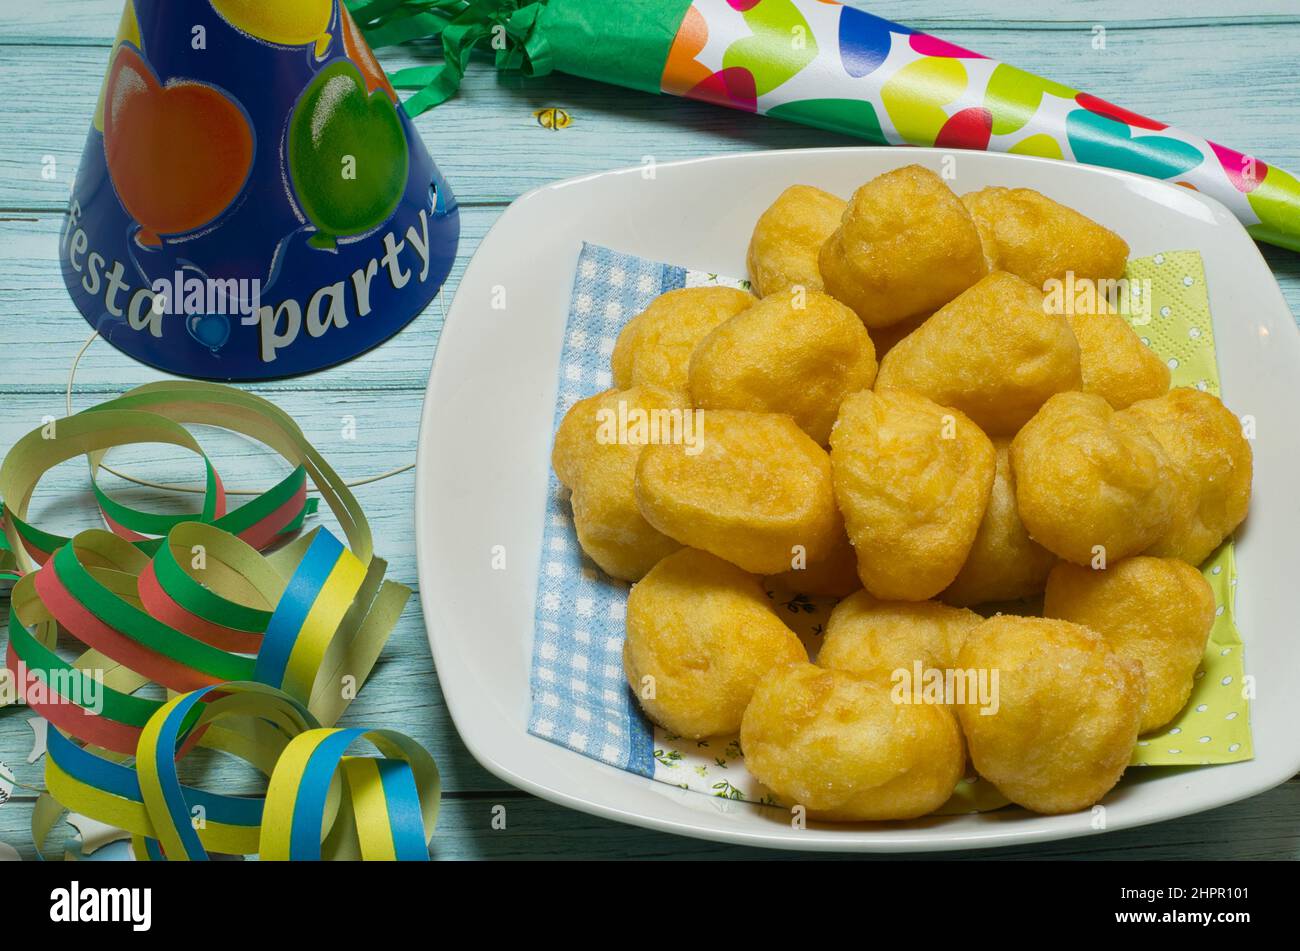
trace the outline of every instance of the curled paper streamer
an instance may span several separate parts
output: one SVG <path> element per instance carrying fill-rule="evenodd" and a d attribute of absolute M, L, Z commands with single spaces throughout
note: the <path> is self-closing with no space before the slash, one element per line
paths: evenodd
<path fill-rule="evenodd" d="M 257 683 L 229 683 L 177 696 L 160 708 L 143 730 L 133 769 L 81 748 L 58 732 L 52 733 L 46 775 L 50 797 L 62 806 L 130 831 L 137 859 L 204 860 L 211 852 L 236 855 L 258 854 L 263 860 L 374 859 L 383 860 L 425 860 L 440 801 L 439 774 L 432 758 L 421 746 L 393 730 L 323 729 L 309 711 L 287 694 Z M 265 797 L 225 796 L 182 784 L 177 775 L 177 749 L 185 749 L 187 737 L 202 732 L 204 745 L 237 755 L 270 777 Z M 47 805 L 33 824 L 38 846 L 47 835 L 59 810 Z M 383 755 L 380 759 L 344 755 L 349 748 L 365 739 Z M 344 783 L 333 782 L 339 772 Z"/>
<path fill-rule="evenodd" d="M 1227 206 L 1256 239 L 1300 251 L 1300 180 L 1262 160 L 1129 111 L 1099 98 L 831 0 L 476 0 L 346 0 L 374 48 L 429 35 L 442 38 L 444 64 L 400 70 L 391 77 L 394 87 L 417 90 L 404 107 L 414 116 L 454 95 L 475 46 L 487 40 L 495 51 L 495 66 L 539 76 L 554 70 L 650 92 L 662 92 L 795 121 L 887 144 L 1009 152 L 1106 166 L 1176 183 L 1209 194 Z"/>
<path fill-rule="evenodd" d="M 261 807 L 180 789 L 174 761 L 199 744 L 239 755 L 271 778 L 277 821 L 287 821 L 304 790 L 331 785 L 335 765 L 341 769 L 355 807 L 327 855 L 416 858 L 414 842 L 437 806 L 437 770 L 421 748 L 391 732 L 365 733 L 388 759 L 355 764 L 341 750 L 363 734 L 330 730 L 367 677 L 412 592 L 384 578 L 386 563 L 373 555 L 370 530 L 357 501 L 288 415 L 266 401 L 228 386 L 170 381 L 141 387 L 122 397 L 46 426 L 19 440 L 0 466 L 0 493 L 12 578 L 6 666 L 19 698 L 55 725 L 48 738 L 47 785 L 57 804 L 38 805 L 33 822 L 39 844 L 65 807 L 140 836 L 136 857 L 196 858 L 212 851 L 246 854 L 261 849 L 271 857 L 321 857 L 321 842 L 260 845 Z M 171 444 L 192 451 L 202 463 L 205 491 L 199 513 L 159 516 L 120 504 L 95 484 L 95 474 L 112 446 L 143 443 Z M 241 507 L 228 511 L 223 482 L 184 423 L 218 426 L 260 440 L 296 466 L 286 479 Z M 66 539 L 27 522 L 28 503 L 45 471 L 80 454 L 89 458 L 93 493 L 110 531 L 92 529 Z M 299 735 L 330 736 L 331 764 L 275 782 L 282 755 Z M 294 538 L 315 505 L 305 497 L 308 476 L 341 523 L 348 547 L 323 528 Z M 193 835 L 188 813 L 216 808 L 211 839 Z M 54 649 L 60 631 L 87 648 L 71 663 Z M 341 815 L 334 792 L 314 828 Z M 162 700 L 139 692 L 154 683 L 180 696 Z M 119 761 L 135 756 L 135 770 Z"/>

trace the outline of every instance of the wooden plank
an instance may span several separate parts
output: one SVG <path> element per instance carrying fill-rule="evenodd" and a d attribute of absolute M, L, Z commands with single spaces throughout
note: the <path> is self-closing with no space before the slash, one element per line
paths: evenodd
<path fill-rule="evenodd" d="M 938 10 L 930 0 L 875 0 L 871 11 L 916 26 L 1242 148 L 1250 147 L 1269 161 L 1300 168 L 1300 147 L 1293 135 L 1300 112 L 1293 90 L 1299 15 L 1293 0 L 1245 0 L 1226 11 L 1220 0 L 1190 0 L 1157 12 L 1125 0 L 1043 5 L 1040 0 L 951 0 Z M 0 210 L 0 252 L 0 352 L 22 354 L 0 385 L 6 411 L 0 447 L 62 408 L 61 381 L 87 330 L 67 302 L 53 254 L 53 236 L 82 145 L 120 6 L 116 0 L 49 0 L 27 6 L 0 34 L 0 84 L 23 92 L 0 117 Z M 638 162 L 645 154 L 667 160 L 739 150 L 847 144 L 853 140 L 671 98 L 646 96 L 558 75 L 527 83 L 476 63 L 459 99 L 421 118 L 420 129 L 466 207 L 462 266 L 505 202 L 550 180 Z M 795 855 L 720 847 L 597 820 L 506 790 L 472 761 L 449 722 L 431 665 L 418 603 L 404 614 L 373 681 L 349 712 L 348 723 L 389 724 L 412 734 L 437 754 L 449 796 L 435 848 L 437 857 L 780 857 Z M 439 323 L 436 305 L 388 345 L 335 371 L 259 388 L 295 415 L 345 476 L 393 467 L 412 458 L 422 389 Z M 1295 823 L 1300 787 L 1294 782 L 1259 797 L 1209 814 L 1129 832 L 1011 852 L 966 853 L 957 857 L 1300 858 L 1300 834 Z M 415 580 L 410 506 L 414 475 L 358 490 L 395 579 Z M 157 376 L 100 343 L 89 353 L 80 394 L 110 394 Z M 13 762 L 30 746 L 25 709 L 0 711 L 0 753 L 25 782 L 40 782 L 40 767 Z M 1300 256 L 1266 248 L 1294 312 L 1300 313 Z M 30 803 L 19 798 L 0 809 L 0 840 L 25 843 Z M 222 443 L 215 457 L 247 479 L 259 475 L 257 451 Z M 562 134 L 541 130 L 530 112 L 552 104 L 571 110 L 576 123 Z M 52 476 L 49 488 L 79 486 L 80 507 L 59 517 L 84 516 L 84 473 L 69 465 Z M 210 772 L 214 788 L 246 789 L 248 777 L 217 765 Z M 382 54 L 389 69 L 433 60 L 408 49 Z M 1093 51 L 1090 44 L 1094 23 L 1108 27 L 1108 50 Z M 490 830 L 491 805 L 507 806 L 507 831 Z M 358 440 L 340 439 L 340 419 L 357 415 Z M 38 495 L 38 506 L 66 498 L 55 491 Z M 47 154 L 56 161 L 53 179 L 42 178 Z M 146 474 L 148 459 L 133 463 Z"/>
<path fill-rule="evenodd" d="M 1300 835 L 1294 817 L 1300 808 L 1300 784 L 1292 782 L 1247 801 L 1206 813 L 1161 824 L 1038 846 L 896 856 L 807 853 L 730 846 L 631 827 L 562 808 L 517 792 L 468 796 L 461 794 L 445 796 L 431 848 L 432 858 L 444 860 L 558 859 L 573 860 L 786 860 L 816 857 L 830 860 L 891 862 L 940 857 L 957 861 L 1014 861 L 1027 859 L 1157 861 L 1169 860 L 1300 859 Z M 10 843 L 28 860 L 35 855 L 30 842 L 30 799 L 25 797 L 0 808 L 0 841 Z"/>
<path fill-rule="evenodd" d="M 1204 22 L 1221 23 L 1264 22 L 1295 19 L 1296 10 L 1291 0 L 1240 0 L 1226 9 L 1221 0 L 1190 0 L 1175 4 L 1134 4 L 1129 0 L 1093 0 L 1086 4 L 1045 5 L 1035 0 L 948 0 L 940 6 L 926 0 L 876 0 L 853 3 L 880 16 L 921 29 L 938 30 L 956 24 L 1013 24 L 1056 29 L 1073 24 L 1149 22 L 1198 23 Z M 17 23 L 7 23 L 0 44 L 34 43 L 43 45 L 106 44 L 115 34 L 122 4 L 119 0 L 46 0 L 25 11 Z"/>
<path fill-rule="evenodd" d="M 743 150 L 859 144 L 858 140 L 671 97 L 642 94 L 558 74 L 534 80 L 496 75 L 487 64 L 475 63 L 458 98 L 422 116 L 417 125 L 462 203 L 507 202 L 530 188 L 561 178 L 639 163 L 648 155 L 664 161 Z M 1294 94 L 1295 50 L 1300 47 L 1300 23 L 1255 27 L 1110 30 L 1107 50 L 1093 51 L 1088 30 L 1034 34 L 1032 43 L 1017 30 L 948 30 L 954 41 L 1078 87 L 1287 167 L 1300 168 L 1300 142 L 1292 132 L 1300 123 L 1300 101 Z M 17 45 L 0 57 L 0 86 L 25 90 L 0 116 L 0 210 L 61 210 L 81 153 L 107 55 L 104 48 L 71 47 L 60 50 L 56 63 L 45 48 Z M 571 127 L 559 132 L 545 130 L 532 118 L 534 109 L 562 106 L 575 118 Z M 391 69 L 428 61 L 407 47 L 383 53 L 383 62 Z"/>
<path fill-rule="evenodd" d="M 62 393 L 72 360 L 87 339 L 89 328 L 69 302 L 55 256 L 60 217 L 47 213 L 5 222 L 0 233 L 0 272 L 8 276 L 0 291 L 0 351 L 22 352 L 22 365 L 8 364 L 6 375 L 0 376 L 0 393 L 43 393 L 58 394 L 48 405 L 62 415 Z M 256 392 L 271 395 L 310 391 L 328 391 L 341 394 L 387 390 L 423 391 L 443 320 L 443 305 L 452 299 L 460 276 L 479 241 L 500 213 L 500 207 L 463 207 L 463 246 L 441 300 L 436 300 L 411 325 L 382 346 L 350 362 L 317 374 L 251 386 Z M 75 409 L 86 406 L 92 398 L 112 396 L 131 386 L 167 377 L 162 373 L 132 361 L 106 343 L 97 340 L 86 353 L 77 372 Z M 1293 314 L 1300 314 L 1300 256 L 1274 247 L 1263 250 L 1280 283 Z M 417 420 L 414 415 L 409 422 L 413 439 Z"/>

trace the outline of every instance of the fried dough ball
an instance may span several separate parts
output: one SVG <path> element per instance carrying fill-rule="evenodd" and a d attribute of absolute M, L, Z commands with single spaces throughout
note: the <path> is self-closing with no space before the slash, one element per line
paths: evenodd
<path fill-rule="evenodd" d="M 1035 812 L 1053 814 L 1085 809 L 1100 800 L 1118 781 L 1130 759 L 1137 738 L 1145 692 L 1142 664 L 1111 649 L 1100 634 L 1067 621 L 997 615 L 972 630 L 957 659 L 961 669 L 997 672 L 996 708 L 963 705 L 955 708 L 976 770 L 1010 800 Z"/>
<path fill-rule="evenodd" d="M 865 591 L 859 591 L 837 604 L 827 623 L 823 644 L 817 658 L 820 666 L 864 674 L 881 675 L 886 683 L 892 671 L 902 669 L 910 672 L 918 660 L 924 669 L 948 670 L 954 667 L 966 635 L 984 620 L 972 611 L 932 601 L 908 602 L 878 600 Z"/>
<path fill-rule="evenodd" d="M 1215 616 L 1215 599 L 1210 585 L 1196 568 L 1178 559 L 1137 556 L 1120 561 L 1101 571 L 1061 562 L 1054 568 L 1047 582 L 1043 614 L 1082 625 L 1102 635 L 1113 650 L 1142 664 L 1147 690 L 1138 731 L 1142 734 L 1166 725 L 1180 713 L 1190 696 L 1195 672 L 1202 659 Z"/>
<path fill-rule="evenodd" d="M 789 414 L 818 443 L 825 445 L 843 397 L 871 386 L 877 373 L 874 347 L 865 328 L 850 309 L 823 293 L 813 291 L 774 293 L 714 329 L 696 348 L 689 367 L 690 392 L 695 406 L 706 409 L 735 409 Z"/>
<path fill-rule="evenodd" d="M 762 298 L 800 285 L 811 290 L 823 290 L 823 283 L 818 267 L 820 248 L 839 225 L 847 203 L 844 199 L 812 186 L 795 185 L 788 188 L 760 216 L 754 228 L 747 255 L 748 271 L 755 292 Z"/>
<path fill-rule="evenodd" d="M 1031 539 L 1020 518 L 1016 498 L 1015 479 L 1010 462 L 1009 439 L 1002 437 L 993 440 L 996 451 L 996 471 L 989 502 L 969 554 L 956 578 L 939 596 L 947 603 L 963 607 L 985 603 L 1021 600 L 1041 593 L 1056 557 Z"/>
<path fill-rule="evenodd" d="M 987 272 L 979 235 L 964 205 L 938 175 L 916 164 L 879 175 L 855 191 L 840 225 L 820 250 L 819 267 L 827 293 L 851 307 L 869 329 L 888 326 L 938 309 L 980 279 Z"/>
<path fill-rule="evenodd" d="M 637 508 L 634 487 L 637 462 L 651 431 L 628 427 L 625 441 L 609 423 L 618 418 L 621 403 L 624 414 L 630 421 L 636 414 L 667 410 L 690 412 L 682 394 L 652 386 L 638 386 L 625 390 L 612 389 L 575 403 L 565 415 L 556 434 L 551 460 L 560 482 L 572 490 L 571 501 L 579 544 L 592 560 L 611 577 L 631 581 L 640 578 L 658 561 L 681 545 L 653 528 Z"/>
<path fill-rule="evenodd" d="M 611 359 L 614 387 L 625 388 L 638 384 L 649 384 L 685 392 L 688 386 L 688 372 L 690 357 L 698 343 L 717 326 L 758 301 L 752 294 L 734 288 L 711 286 L 672 290 L 660 296 L 624 326 L 616 342 Z"/>
<path fill-rule="evenodd" d="M 1136 403 L 1128 411 L 1142 421 L 1163 447 L 1179 477 L 1180 488 L 1172 526 L 1145 551 L 1154 556 L 1180 558 L 1194 565 L 1201 564 L 1246 517 L 1251 494 L 1252 450 L 1243 434 L 1241 421 L 1215 396 L 1195 389 L 1179 387 L 1161 397 Z"/>
<path fill-rule="evenodd" d="M 1099 395 L 1071 392 L 1054 395 L 1013 439 L 1010 450 L 1019 514 L 1032 539 L 1057 555 L 1080 565 L 1090 565 L 1099 554 L 1110 563 L 1144 550 L 1170 530 L 1179 490 L 1177 477 L 1161 444 L 1131 411 L 1116 411 Z"/>
<path fill-rule="evenodd" d="M 1126 269 L 1129 247 L 1119 236 L 1078 212 L 1030 189 L 992 186 L 966 195 L 961 199 L 976 224 L 990 268 L 1010 271 L 1041 290 L 1049 279 L 1064 280 L 1067 272 L 1073 271 L 1076 279 L 1100 280 L 1121 277 Z"/>
<path fill-rule="evenodd" d="M 802 805 L 810 818 L 831 821 L 867 821 L 916 818 L 940 808 L 951 796 L 966 766 L 964 746 L 955 718 L 943 704 L 895 703 L 888 685 L 849 672 L 796 663 L 771 669 L 760 681 L 743 718 L 740 734 L 746 768 L 786 805 Z"/>
<path fill-rule="evenodd" d="M 698 452 L 685 445 L 654 445 L 644 448 L 638 463 L 635 486 L 637 504 L 649 524 L 685 545 L 703 549 L 757 574 L 777 574 L 790 567 L 796 544 L 808 551 L 829 550 L 843 525 L 833 495 L 829 456 L 787 416 L 728 410 L 702 410 Z"/>
<path fill-rule="evenodd" d="M 1094 314 L 1071 314 L 1066 317 L 1079 344 L 1083 391 L 1103 396 L 1115 409 L 1124 409 L 1136 401 L 1157 397 L 1168 391 L 1170 383 L 1170 368 L 1150 347 L 1143 343 L 1125 319 L 1115 313 L 1103 312 Z"/>
<path fill-rule="evenodd" d="M 841 525 L 840 531 L 828 550 L 807 550 L 804 566 L 769 576 L 767 580 L 773 586 L 783 590 L 823 597 L 842 598 L 862 588 L 857 571 L 857 556 Z"/>
<path fill-rule="evenodd" d="M 994 478 L 996 453 L 987 436 L 961 412 L 941 406 L 910 391 L 886 389 L 856 393 L 845 400 L 830 440 L 836 498 L 857 554 L 859 574 L 867 590 L 880 599 L 920 601 L 935 596 L 953 581 L 969 553 L 987 503 Z"/>
<path fill-rule="evenodd" d="M 659 562 L 630 592 L 627 603 L 624 667 L 628 682 L 650 719 L 676 734 L 696 739 L 736 733 L 757 681 L 769 668 L 808 658 L 799 638 L 779 620 L 757 579 L 725 561 L 698 550 L 682 549 Z"/>
<path fill-rule="evenodd" d="M 1081 387 L 1079 346 L 1064 316 L 1046 313 L 1042 293 L 1006 271 L 990 274 L 932 315 L 924 324 L 893 347 L 881 363 L 877 386 L 909 389 L 924 394 L 940 404 L 960 409 L 989 434 L 1013 434 L 1055 393 Z"/>

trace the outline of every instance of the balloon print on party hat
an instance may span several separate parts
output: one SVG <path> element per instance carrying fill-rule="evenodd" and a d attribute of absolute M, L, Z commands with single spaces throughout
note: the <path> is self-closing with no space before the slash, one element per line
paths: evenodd
<path fill-rule="evenodd" d="M 248 120 L 238 106 L 217 88 L 191 81 L 172 81 L 163 87 L 136 49 L 125 44 L 113 58 L 107 85 L 110 95 L 103 117 L 104 152 L 109 173 L 121 203 L 140 227 L 135 239 L 149 248 L 161 244 L 160 234 L 189 234 L 212 221 L 233 202 L 243 189 L 252 165 L 253 135 Z M 200 149 L 175 150 L 172 144 L 180 142 L 201 142 Z"/>
<path fill-rule="evenodd" d="M 382 91 L 368 92 L 362 75 L 350 61 L 339 60 L 320 72 L 303 96 L 292 117 L 288 138 L 288 165 L 301 208 L 319 230 L 310 242 L 316 247 L 334 247 L 337 236 L 366 232 L 391 216 L 405 189 L 408 171 L 404 131 L 392 102 Z M 340 155 L 345 168 L 339 168 Z"/>
<path fill-rule="evenodd" d="M 362 35 L 339 0 L 128 0 L 113 47 L 60 239 L 60 257 L 66 284 L 80 312 L 108 341 L 134 358 L 172 373 L 206 379 L 249 380 L 296 375 L 343 362 L 389 338 L 419 314 L 439 290 L 452 266 L 460 231 L 456 202 Z"/>
<path fill-rule="evenodd" d="M 334 15 L 332 0 L 234 0 L 211 0 L 213 8 L 229 23 L 244 32 L 269 42 L 290 46 L 312 45 L 317 56 L 323 56 L 328 49 L 331 37 L 327 31 Z"/>

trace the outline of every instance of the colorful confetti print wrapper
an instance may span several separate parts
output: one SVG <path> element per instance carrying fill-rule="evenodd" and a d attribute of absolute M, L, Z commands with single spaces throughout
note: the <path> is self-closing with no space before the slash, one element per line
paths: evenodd
<path fill-rule="evenodd" d="M 347 0 L 374 47 L 420 37 L 441 36 L 446 63 L 400 71 L 392 79 L 399 88 L 420 90 L 405 105 L 416 114 L 452 96 L 475 45 L 495 50 L 496 67 L 540 75 L 554 70 L 642 90 L 684 96 L 854 135 L 881 144 L 976 149 L 1064 159 L 1134 172 L 1199 190 L 1226 204 L 1258 240 L 1300 251 L 1300 182 L 1291 174 L 1251 156 L 1173 128 L 1090 95 L 831 0 L 427 0 Z"/>

